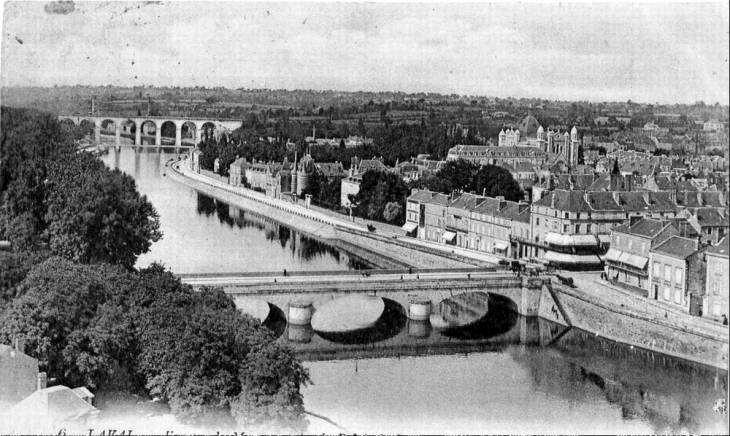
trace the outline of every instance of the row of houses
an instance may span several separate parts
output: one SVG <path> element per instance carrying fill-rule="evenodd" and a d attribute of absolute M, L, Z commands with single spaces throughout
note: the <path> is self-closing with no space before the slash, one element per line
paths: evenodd
<path fill-rule="evenodd" d="M 605 270 L 610 280 L 643 290 L 648 298 L 670 302 L 696 315 L 718 316 L 727 313 L 719 308 L 727 306 L 727 267 L 723 277 L 716 268 L 707 268 L 705 253 L 727 257 L 727 240 L 728 218 L 723 204 L 713 207 L 683 208 L 669 192 L 571 191 L 553 190 L 535 203 L 506 201 L 503 197 L 492 198 L 468 193 L 443 194 L 426 190 L 414 190 L 408 198 L 405 229 L 410 236 L 496 255 L 509 259 L 519 259 L 550 264 L 568 269 L 591 270 Z M 701 293 L 689 293 L 691 289 L 699 290 L 710 289 L 708 298 Z"/>
<path fill-rule="evenodd" d="M 610 248 L 605 257 L 605 270 L 608 280 L 621 285 L 638 290 L 648 299 L 656 300 L 683 310 L 693 315 L 715 318 L 727 317 L 730 276 L 728 274 L 728 237 L 724 235 L 716 245 L 705 244 L 696 238 L 690 238 L 683 236 L 682 222 L 674 220 L 660 220 L 645 218 L 631 226 L 625 225 L 617 226 L 612 232 Z"/>

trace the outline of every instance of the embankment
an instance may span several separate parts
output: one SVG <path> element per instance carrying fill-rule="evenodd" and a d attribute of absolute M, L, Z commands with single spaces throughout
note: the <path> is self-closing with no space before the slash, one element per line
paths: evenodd
<path fill-rule="evenodd" d="M 280 223 L 310 236 L 325 240 L 332 245 L 380 268 L 461 268 L 469 266 L 495 266 L 486 262 L 467 258 L 450 253 L 409 244 L 405 241 L 367 232 L 355 225 L 337 220 L 318 212 L 283 201 L 269 198 L 262 194 L 236 187 L 230 186 L 221 181 L 176 168 L 174 163 L 167 172 L 168 176 L 179 182 L 208 195 L 250 211 L 269 217 Z"/>
<path fill-rule="evenodd" d="M 727 370 L 728 366 L 728 332 L 722 326 L 702 331 L 691 327 L 678 324 L 652 314 L 642 313 L 627 307 L 616 306 L 589 296 L 575 289 L 553 284 L 553 295 L 558 299 L 572 326 L 599 336 L 618 342 L 691 361 Z"/>

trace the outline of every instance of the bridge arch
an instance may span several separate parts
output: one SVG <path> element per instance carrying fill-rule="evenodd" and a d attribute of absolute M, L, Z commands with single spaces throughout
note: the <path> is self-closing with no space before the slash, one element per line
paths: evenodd
<path fill-rule="evenodd" d="M 76 125 L 76 123 L 72 118 L 68 117 L 65 117 L 61 119 L 58 121 L 62 124 L 67 124 Z"/>
<path fill-rule="evenodd" d="M 211 136 L 215 133 L 216 129 L 216 127 L 215 123 L 208 121 L 207 121 L 200 123 L 201 137 L 207 136 Z"/>
<path fill-rule="evenodd" d="M 112 133 L 116 131 L 117 124 L 117 120 L 111 119 L 112 118 L 107 118 L 100 121 L 100 127 L 103 132 L 103 133 L 112 132 Z"/>
<path fill-rule="evenodd" d="M 160 121 L 160 135 L 161 139 L 166 140 L 175 140 L 176 136 L 176 132 L 179 128 L 179 125 L 174 121 L 170 120 Z"/>
<path fill-rule="evenodd" d="M 180 127 L 181 129 L 181 142 L 194 143 L 196 146 L 199 141 L 198 139 L 198 133 L 200 130 L 198 126 L 195 122 L 189 121 L 183 121 Z"/>

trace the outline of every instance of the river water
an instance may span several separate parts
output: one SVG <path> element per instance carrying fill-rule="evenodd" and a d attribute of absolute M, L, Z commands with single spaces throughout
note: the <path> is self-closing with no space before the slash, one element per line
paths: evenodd
<path fill-rule="evenodd" d="M 387 317 L 375 329 L 350 336 L 320 336 L 310 328 L 287 327 L 285 322 L 274 322 L 271 327 L 293 346 L 309 371 L 313 384 L 302 389 L 306 411 L 328 418 L 330 423 L 310 415 L 308 432 L 405 433 L 571 433 L 594 434 L 617 433 L 729 433 L 727 416 L 712 411 L 715 401 L 728 395 L 727 372 L 632 348 L 542 320 L 521 317 L 490 298 L 488 317 L 467 329 L 445 332 L 435 331 L 426 323 L 409 322 L 401 311 L 389 309 Z M 164 238 L 138 260 L 138 267 L 158 260 L 177 273 L 210 273 L 250 271 L 343 270 L 367 267 L 359 259 L 264 217 L 228 205 L 166 178 L 164 164 L 176 155 L 173 149 L 124 149 L 101 156 L 109 166 L 129 173 L 159 212 Z"/>

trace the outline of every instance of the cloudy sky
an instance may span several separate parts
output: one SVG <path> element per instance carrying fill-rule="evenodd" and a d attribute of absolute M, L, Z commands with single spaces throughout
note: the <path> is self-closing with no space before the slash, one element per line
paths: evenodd
<path fill-rule="evenodd" d="M 510 96 L 570 100 L 688 103 L 698 101 L 727 103 L 729 98 L 729 41 L 728 2 L 702 3 L 559 3 L 555 2 L 497 3 L 390 3 L 298 2 L 294 3 L 186 2 L 23 2 L 4 2 L 2 36 L 1 85 L 162 85 L 259 88 L 418 91 L 506 97 Z"/>

